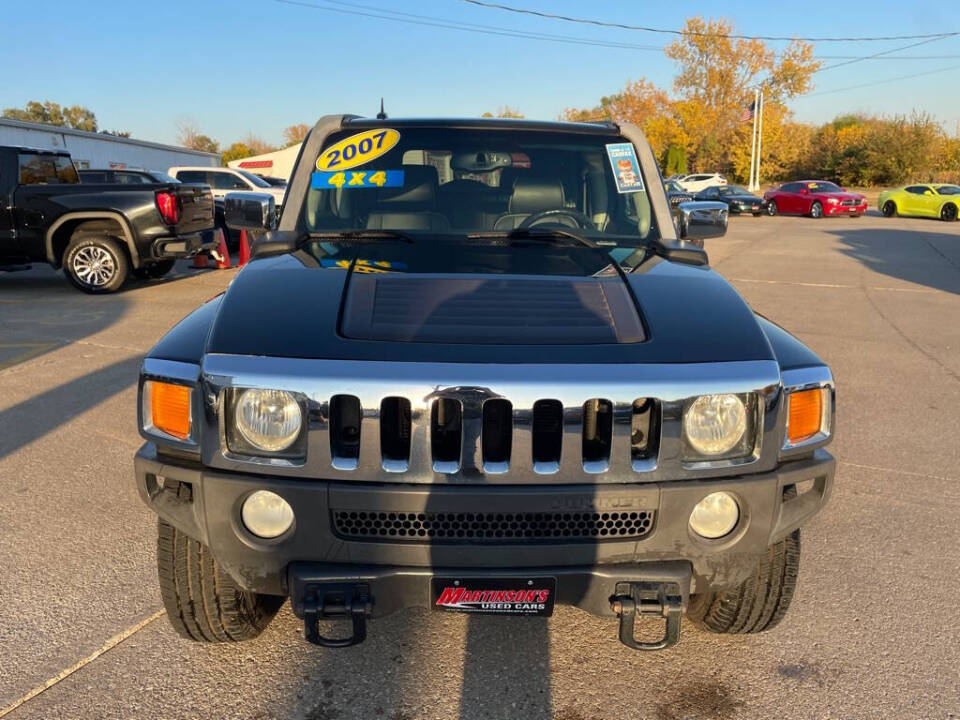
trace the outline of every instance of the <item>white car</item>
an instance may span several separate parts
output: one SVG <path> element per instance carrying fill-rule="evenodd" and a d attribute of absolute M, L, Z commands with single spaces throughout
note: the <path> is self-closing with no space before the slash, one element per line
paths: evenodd
<path fill-rule="evenodd" d="M 210 186 L 215 200 L 222 202 L 227 192 L 240 191 L 249 191 L 273 195 L 278 210 L 282 204 L 286 188 L 272 185 L 253 173 L 239 169 L 223 167 L 170 167 L 167 173 L 183 183 L 202 183 Z"/>
<path fill-rule="evenodd" d="M 685 190 L 692 193 L 698 192 L 712 186 L 726 185 L 727 181 L 724 177 L 717 173 L 711 174 L 689 174 L 676 179 L 677 183 Z"/>

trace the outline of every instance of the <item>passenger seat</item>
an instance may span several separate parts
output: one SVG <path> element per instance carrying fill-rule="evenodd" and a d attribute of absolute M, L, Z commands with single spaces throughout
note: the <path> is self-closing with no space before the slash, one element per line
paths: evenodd
<path fill-rule="evenodd" d="M 368 217 L 366 225 L 368 229 L 433 230 L 441 231 L 450 229 L 450 223 L 447 217 L 437 211 L 438 172 L 435 167 L 428 165 L 403 165 L 404 183 L 402 188 L 385 188 L 377 191 L 377 203 Z"/>
<path fill-rule="evenodd" d="M 494 230 L 511 230 L 517 228 L 525 219 L 534 214 L 546 210 L 561 209 L 565 208 L 565 198 L 563 184 L 559 179 L 521 176 L 515 179 L 506 213 L 500 216 L 494 224 Z M 564 223 L 566 219 L 562 216 L 557 218 L 557 222 Z"/>

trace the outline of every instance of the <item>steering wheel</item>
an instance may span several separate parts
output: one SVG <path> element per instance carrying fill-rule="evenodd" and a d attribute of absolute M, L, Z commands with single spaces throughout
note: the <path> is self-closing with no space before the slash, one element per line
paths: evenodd
<path fill-rule="evenodd" d="M 562 217 L 566 217 L 571 219 L 576 223 L 575 227 L 586 230 L 596 230 L 596 226 L 588 216 L 580 212 L 574 210 L 563 208 L 540 211 L 532 214 L 522 221 L 517 227 L 517 229 L 527 229 L 546 220 Z"/>

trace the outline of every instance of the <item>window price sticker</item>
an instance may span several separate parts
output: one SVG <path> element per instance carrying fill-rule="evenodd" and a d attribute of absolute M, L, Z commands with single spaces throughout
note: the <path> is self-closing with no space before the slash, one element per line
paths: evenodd
<path fill-rule="evenodd" d="M 631 193 L 645 190 L 635 149 L 632 143 L 615 143 L 605 145 L 613 171 L 617 187 L 618 193 Z"/>

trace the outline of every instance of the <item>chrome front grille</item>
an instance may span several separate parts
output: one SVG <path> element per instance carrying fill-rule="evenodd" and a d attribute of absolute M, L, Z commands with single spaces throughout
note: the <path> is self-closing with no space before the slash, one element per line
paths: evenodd
<path fill-rule="evenodd" d="M 277 475 L 343 481 L 461 484 L 533 484 L 616 483 L 698 478 L 729 473 L 732 465 L 750 465 L 751 472 L 773 468 L 781 438 L 760 442 L 764 435 L 778 432 L 779 368 L 775 362 L 649 365 L 479 365 L 450 363 L 348 362 L 207 355 L 203 369 L 206 426 L 203 430 L 202 453 L 206 466 L 243 472 L 256 464 Z M 222 396 L 229 387 L 265 387 L 288 390 L 301 399 L 308 416 L 307 454 L 304 461 L 233 457 L 226 448 Z M 750 459 L 693 464 L 683 462 L 682 411 L 687 398 L 715 392 L 752 392 L 763 398 L 757 425 L 764 430 Z"/>
<path fill-rule="evenodd" d="M 854 199 L 845 199 L 840 202 L 841 206 L 850 207 L 854 207 L 859 205 L 861 201 Z"/>

